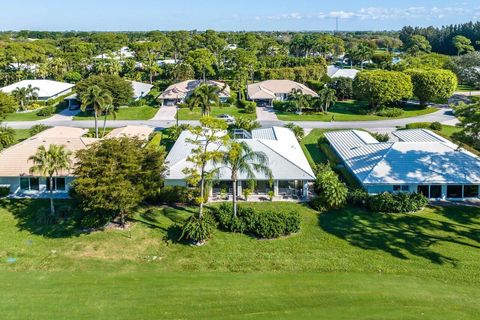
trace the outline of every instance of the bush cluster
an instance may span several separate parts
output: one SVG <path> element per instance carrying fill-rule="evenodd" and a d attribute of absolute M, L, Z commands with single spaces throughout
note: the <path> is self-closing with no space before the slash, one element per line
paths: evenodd
<path fill-rule="evenodd" d="M 274 100 L 273 103 L 273 109 L 278 111 L 287 112 L 292 112 L 296 110 L 297 109 L 293 102 L 291 101 L 282 101 Z"/>
<path fill-rule="evenodd" d="M 393 107 L 391 108 L 384 108 L 376 112 L 376 113 L 378 116 L 387 117 L 397 117 L 401 116 L 404 112 L 402 109 Z"/>
<path fill-rule="evenodd" d="M 239 102 L 239 106 L 244 109 L 245 113 L 250 114 L 254 114 L 256 111 L 257 104 L 253 101 L 251 101 L 243 100 Z"/>
<path fill-rule="evenodd" d="M 428 199 L 420 193 L 390 193 L 386 192 L 374 195 L 370 195 L 362 190 L 358 189 L 349 193 L 348 201 L 350 205 L 357 207 L 362 207 L 372 212 L 391 213 L 412 213 L 420 210 L 428 204 Z"/>
<path fill-rule="evenodd" d="M 386 133 L 380 133 L 372 132 L 370 133 L 377 141 L 382 142 L 388 142 L 389 140 L 389 135 Z"/>
<path fill-rule="evenodd" d="M 433 123 L 427 122 L 417 122 L 415 123 L 410 123 L 405 126 L 406 129 L 430 129 L 436 131 L 441 131 L 443 127 L 443 125 L 439 122 L 431 122 Z"/>
<path fill-rule="evenodd" d="M 160 202 L 168 204 L 178 203 L 191 204 L 195 203 L 195 199 L 199 197 L 199 190 L 180 186 L 166 186 L 160 191 L 159 198 Z"/>
<path fill-rule="evenodd" d="M 47 106 L 39 110 L 37 113 L 38 116 L 50 116 L 54 114 L 56 110 L 55 106 L 51 105 L 49 106 Z"/>
<path fill-rule="evenodd" d="M 216 224 L 214 219 L 209 213 L 205 213 L 202 219 L 200 219 L 194 215 L 185 223 L 182 229 L 183 230 L 182 234 L 182 238 L 186 240 L 190 240 L 195 242 L 200 243 L 206 240 L 211 237 L 216 227 Z"/>
<path fill-rule="evenodd" d="M 291 211 L 287 212 L 276 210 L 265 210 L 259 211 L 252 208 L 239 206 L 237 211 L 237 218 L 233 218 L 233 208 L 231 204 L 224 203 L 214 211 L 214 215 L 222 229 L 226 231 L 241 233 L 249 233 L 254 235 L 259 238 L 271 239 L 289 235 L 300 230 L 301 217 L 297 211 Z"/>

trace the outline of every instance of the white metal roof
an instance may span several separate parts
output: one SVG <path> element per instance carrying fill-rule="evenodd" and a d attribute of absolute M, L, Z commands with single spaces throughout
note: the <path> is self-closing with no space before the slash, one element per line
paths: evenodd
<path fill-rule="evenodd" d="M 35 87 L 39 89 L 37 92 L 39 98 L 49 98 L 57 95 L 74 87 L 76 85 L 67 83 L 49 80 L 38 79 L 40 80 L 23 80 L 19 82 L 9 85 L 0 89 L 2 91 L 5 93 L 10 93 L 18 88 L 24 88 L 30 85 L 35 88 Z"/>
<path fill-rule="evenodd" d="M 294 135 L 289 129 L 278 127 L 271 128 L 252 130 L 252 139 L 240 139 L 237 141 L 242 141 L 248 144 L 252 150 L 265 153 L 268 157 L 269 161 L 268 167 L 272 170 L 273 178 L 277 180 L 314 180 L 315 176 L 301 148 Z M 168 180 L 182 180 L 186 178 L 185 174 L 182 171 L 187 167 L 193 166 L 187 159 L 191 152 L 196 146 L 186 141 L 195 138 L 190 131 L 184 131 L 175 144 L 166 159 L 169 167 L 169 172 L 166 178 Z M 227 169 L 223 169 L 219 174 L 218 180 L 230 180 L 231 172 Z M 260 173 L 257 173 L 257 180 L 264 180 L 269 178 Z M 246 176 L 240 176 L 240 179 L 246 179 Z M 218 148 L 218 146 L 212 146 L 212 148 Z M 208 169 L 212 170 L 212 164 Z M 219 149 L 224 149 L 224 146 Z M 217 166 L 222 168 L 222 165 Z"/>
<path fill-rule="evenodd" d="M 355 78 L 359 71 L 355 69 L 343 69 L 332 65 L 328 65 L 330 66 L 327 66 L 327 75 L 331 78 L 337 78 L 341 77 L 353 79 Z"/>
<path fill-rule="evenodd" d="M 480 183 L 480 159 L 473 154 L 460 148 L 453 143 L 428 130 L 412 130 L 398 131 L 394 133 L 401 140 L 397 142 L 389 142 L 381 143 L 373 139 L 365 140 L 360 137 L 366 134 L 355 130 L 329 132 L 325 134 L 330 143 L 345 163 L 363 184 L 419 184 L 424 183 L 475 184 Z"/>
<path fill-rule="evenodd" d="M 134 95 L 133 94 L 134 99 L 138 99 L 143 97 L 147 95 L 151 90 L 154 86 L 151 84 L 144 83 L 135 81 L 130 81 L 132 84 Z"/>

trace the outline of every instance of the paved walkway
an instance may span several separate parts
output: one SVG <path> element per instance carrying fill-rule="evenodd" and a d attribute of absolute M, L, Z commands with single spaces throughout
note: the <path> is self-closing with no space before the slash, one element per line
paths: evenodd
<path fill-rule="evenodd" d="M 176 119 L 176 106 L 161 106 L 156 114 L 151 120 L 169 120 L 171 121 Z"/>
<path fill-rule="evenodd" d="M 257 121 L 261 122 L 264 121 L 279 121 L 273 109 L 274 108 L 266 107 L 257 107 L 256 109 Z"/>

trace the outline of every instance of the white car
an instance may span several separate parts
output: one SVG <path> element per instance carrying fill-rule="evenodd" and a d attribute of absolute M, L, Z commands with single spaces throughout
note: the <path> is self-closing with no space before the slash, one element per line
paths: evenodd
<path fill-rule="evenodd" d="M 235 118 L 233 116 L 226 114 L 222 114 L 216 117 L 219 119 L 221 119 L 225 121 L 229 124 L 231 124 L 235 123 Z"/>

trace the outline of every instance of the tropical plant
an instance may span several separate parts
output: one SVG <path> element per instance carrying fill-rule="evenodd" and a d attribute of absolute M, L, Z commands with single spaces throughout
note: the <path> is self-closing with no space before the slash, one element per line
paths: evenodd
<path fill-rule="evenodd" d="M 297 140 L 298 141 L 300 142 L 304 137 L 305 136 L 305 132 L 303 128 L 293 123 L 289 123 L 285 125 L 285 127 L 291 130 L 294 134 Z"/>
<path fill-rule="evenodd" d="M 105 104 L 102 108 L 103 116 L 104 114 L 103 128 L 102 137 L 104 137 L 106 132 L 106 124 L 108 115 L 111 114 L 114 120 L 116 120 L 117 112 L 116 113 L 116 108 L 111 104 Z"/>
<path fill-rule="evenodd" d="M 247 143 L 245 142 L 230 141 L 227 146 L 225 151 L 223 152 L 223 156 L 221 162 L 223 166 L 219 170 L 226 169 L 231 172 L 231 176 L 233 195 L 233 216 L 237 217 L 237 200 L 238 182 L 239 176 L 244 176 L 249 180 L 258 179 L 257 175 L 262 174 L 270 180 L 272 179 L 272 174 L 270 169 L 268 156 L 262 152 L 253 151 Z"/>
<path fill-rule="evenodd" d="M 310 107 L 309 96 L 303 94 L 302 90 L 298 89 L 293 89 L 290 93 L 288 97 L 288 100 L 292 101 L 295 105 L 297 109 L 297 114 L 301 114 L 303 109 Z"/>
<path fill-rule="evenodd" d="M 99 137 L 98 132 L 98 118 L 101 114 L 106 105 L 110 105 L 112 102 L 112 98 L 110 94 L 107 90 L 102 89 L 98 86 L 95 85 L 88 88 L 85 93 L 81 97 L 82 104 L 81 109 L 84 113 L 88 106 L 92 107 L 95 121 L 95 137 L 97 138 Z"/>
<path fill-rule="evenodd" d="M 12 128 L 5 126 L 0 126 L 0 150 L 9 146 L 13 144 L 15 140 L 15 130 Z"/>
<path fill-rule="evenodd" d="M 209 85 L 205 83 L 197 87 L 187 101 L 187 104 L 190 110 L 192 110 L 197 107 L 201 108 L 202 116 L 208 116 L 211 111 L 212 105 L 220 106 L 220 99 L 218 94 L 224 89 L 218 87 L 214 85 Z"/>
<path fill-rule="evenodd" d="M 39 88 L 35 87 L 34 87 L 30 84 L 26 87 L 18 87 L 12 91 L 12 95 L 19 101 L 20 106 L 20 110 L 24 110 L 27 103 L 28 104 L 31 100 L 35 100 L 38 98 L 38 94 Z"/>
<path fill-rule="evenodd" d="M 50 199 L 50 212 L 53 217 L 55 214 L 53 191 L 54 187 L 53 180 L 54 175 L 58 175 L 63 172 L 68 172 L 71 166 L 71 158 L 72 152 L 66 149 L 65 146 L 52 144 L 47 148 L 43 145 L 39 147 L 36 153 L 28 159 L 33 162 L 33 166 L 30 169 L 30 173 L 35 174 L 39 174 L 48 178 Z"/>
<path fill-rule="evenodd" d="M 344 183 L 340 181 L 339 177 L 332 169 L 328 163 L 324 164 L 320 164 L 317 168 L 317 172 L 316 179 L 314 187 L 317 195 L 318 201 L 324 209 L 329 209 L 338 208 L 344 205 L 347 199 L 348 193 L 348 189 Z M 319 209 L 318 206 L 314 209 Z"/>
<path fill-rule="evenodd" d="M 328 113 L 328 108 L 329 110 L 330 105 L 337 103 L 336 90 L 326 86 L 320 90 L 319 95 L 318 102 L 320 106 L 321 111 L 324 113 Z"/>
<path fill-rule="evenodd" d="M 199 186 L 200 190 L 200 196 L 198 200 L 199 206 L 198 219 L 201 220 L 203 216 L 203 212 L 206 195 L 206 187 L 207 181 L 219 170 L 214 166 L 222 161 L 223 155 L 221 149 L 230 138 L 226 132 L 228 126 L 225 121 L 207 116 L 200 118 L 200 125 L 189 129 L 194 138 L 186 140 L 190 143 L 195 146 L 187 159 L 192 165 L 185 168 L 183 172 L 187 177 L 188 184 L 195 186 Z M 208 167 L 209 164 L 213 164 L 214 170 Z"/>
<path fill-rule="evenodd" d="M 30 128 L 29 132 L 30 136 L 33 136 L 49 128 L 49 127 L 43 124 L 37 124 Z"/>

